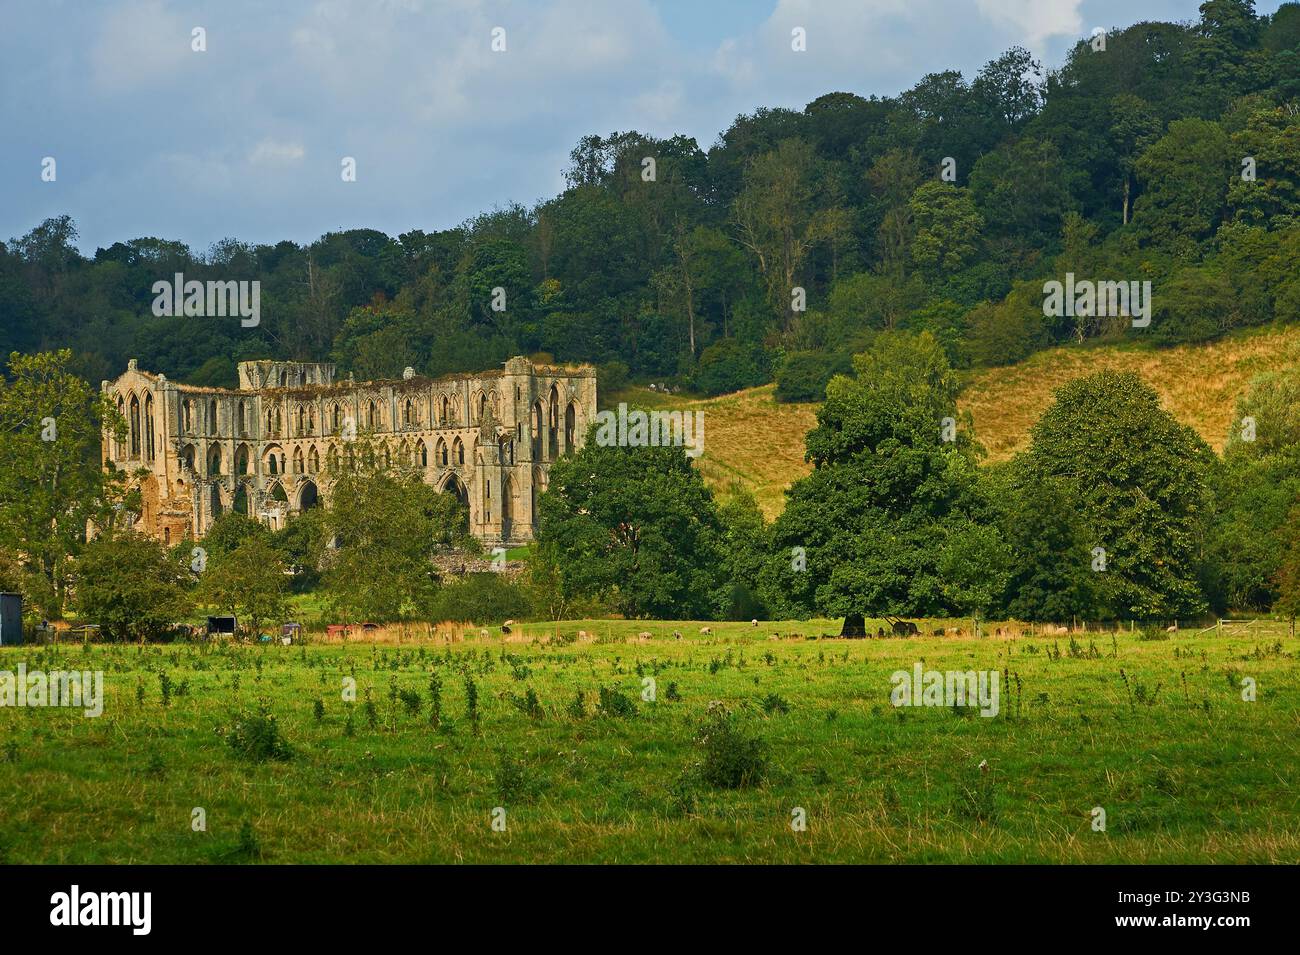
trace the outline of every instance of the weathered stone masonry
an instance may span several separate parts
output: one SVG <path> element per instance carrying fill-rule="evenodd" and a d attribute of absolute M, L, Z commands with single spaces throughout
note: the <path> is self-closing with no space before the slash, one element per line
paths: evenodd
<path fill-rule="evenodd" d="M 485 542 L 517 545 L 534 538 L 537 498 L 546 487 L 551 461 L 580 447 L 597 407 L 594 369 L 537 366 L 518 356 L 498 371 L 430 379 L 407 373 L 401 381 L 336 382 L 332 364 L 267 361 L 241 362 L 238 390 L 187 386 L 139 369 L 133 359 L 118 380 L 101 382 L 127 421 L 127 436 L 120 442 L 106 433 L 101 454 L 106 467 L 147 474 L 139 479 L 143 501 L 139 526 L 168 543 L 203 536 L 219 513 L 235 508 L 278 528 L 290 515 L 328 500 L 335 471 L 356 449 L 349 436 L 364 436 L 395 466 L 403 461 L 420 469 L 426 481 L 468 503 L 471 533 Z"/>

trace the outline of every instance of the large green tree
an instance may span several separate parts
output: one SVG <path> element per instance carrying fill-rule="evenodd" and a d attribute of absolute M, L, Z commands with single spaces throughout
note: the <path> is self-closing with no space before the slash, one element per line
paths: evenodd
<path fill-rule="evenodd" d="M 330 492 L 324 527 L 335 548 L 325 558 L 324 585 L 330 609 L 345 622 L 398 620 L 417 615 L 430 605 L 440 582 L 432 559 L 440 552 L 472 546 L 464 505 L 453 495 L 440 493 L 411 471 L 389 471 L 364 464 L 372 456 L 363 448 L 352 468 L 342 465 Z"/>
<path fill-rule="evenodd" d="M 107 530 L 87 544 L 75 563 L 76 583 L 75 606 L 83 621 L 100 625 L 102 636 L 117 640 L 148 640 L 163 636 L 193 605 L 188 591 L 190 571 L 181 554 L 168 552 L 157 539 L 127 530 Z"/>
<path fill-rule="evenodd" d="M 548 489 L 539 502 L 538 557 L 556 569 L 565 596 L 602 599 L 619 612 L 632 617 L 713 618 L 724 612 L 730 601 L 722 526 L 713 497 L 681 447 L 627 447 L 598 444 L 593 433 L 579 452 L 552 465 Z"/>
<path fill-rule="evenodd" d="M 224 552 L 208 563 L 201 574 L 197 597 L 203 602 L 237 616 L 248 633 L 255 637 L 263 624 L 282 618 L 287 610 L 288 586 L 286 568 L 277 549 L 273 547 L 266 536 L 253 536 L 245 539 L 232 550 Z"/>
<path fill-rule="evenodd" d="M 122 494 L 122 484 L 100 467 L 100 442 L 105 427 L 120 434 L 124 423 L 108 400 L 69 370 L 74 358 L 69 350 L 28 355 L 10 355 L 8 380 L 0 380 L 0 531 L 0 546 L 14 554 L 23 568 L 25 594 L 44 614 L 56 619 L 62 616 L 70 582 L 70 563 L 84 544 L 89 521 L 105 527 L 123 520 L 132 503 Z"/>
<path fill-rule="evenodd" d="M 957 593 L 940 568 L 945 550 L 982 508 L 977 482 L 976 449 L 969 424 L 956 410 L 957 381 L 940 346 L 930 334 L 894 333 L 881 334 L 869 351 L 854 357 L 854 377 L 834 377 L 805 444 L 814 471 L 789 489 L 785 509 L 772 527 L 772 555 L 765 569 L 765 592 L 781 612 L 851 617 L 873 613 L 904 614 L 937 613 L 982 603 L 982 598 Z"/>
<path fill-rule="evenodd" d="M 1101 372 L 1072 381 L 1057 391 L 1055 401 L 1032 428 L 1032 443 L 1021 462 L 1029 478 L 1058 481 L 1079 512 L 1089 550 L 1072 558 L 1096 569 L 1100 597 L 1115 613 L 1138 618 L 1155 618 L 1203 612 L 1207 603 L 1200 584 L 1203 540 L 1210 499 L 1208 479 L 1215 457 L 1203 440 L 1190 428 L 1177 422 L 1163 407 L 1155 391 L 1134 373 Z"/>

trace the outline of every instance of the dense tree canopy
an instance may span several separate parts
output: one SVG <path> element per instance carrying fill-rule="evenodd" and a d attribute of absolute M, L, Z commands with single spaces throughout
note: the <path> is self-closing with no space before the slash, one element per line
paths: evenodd
<path fill-rule="evenodd" d="M 1210 505 L 1209 480 L 1214 454 L 1191 428 L 1180 424 L 1160 406 L 1158 395 L 1134 373 L 1101 372 L 1069 383 L 1058 391 L 1056 401 L 1032 428 L 1032 443 L 1022 463 L 1031 479 L 1058 481 L 1080 516 L 1089 551 L 1062 555 L 1062 559 L 1086 562 L 1096 574 L 1101 601 L 1113 614 L 1142 618 L 1199 613 L 1206 608 L 1199 577 L 1204 533 Z"/>
<path fill-rule="evenodd" d="M 786 507 L 772 528 L 773 553 L 765 570 L 765 587 L 774 604 L 788 612 L 837 616 L 874 613 L 911 614 L 936 613 L 960 604 L 973 607 L 984 601 L 969 594 L 948 593 L 940 564 L 946 547 L 978 547 L 966 524 L 981 511 L 976 468 L 976 448 L 956 412 L 957 382 L 940 347 L 930 334 L 893 333 L 880 336 L 872 350 L 854 358 L 854 377 L 840 376 L 831 380 L 816 426 L 807 436 L 807 455 L 815 470 L 789 490 Z"/>
<path fill-rule="evenodd" d="M 951 70 L 927 75 L 896 98 L 830 91 L 800 110 L 763 108 L 739 117 L 705 149 L 688 137 L 657 138 L 633 130 L 586 136 L 572 149 L 563 192 L 532 207 L 506 204 L 452 229 L 389 236 L 366 228 L 326 234 L 314 242 L 254 245 L 227 238 L 200 252 L 163 237 L 126 238 L 87 257 L 76 250 L 76 226 L 67 216 L 50 219 L 0 247 L 0 351 L 70 348 L 74 368 L 91 383 L 119 373 L 130 356 L 183 382 L 232 386 L 236 361 L 257 357 L 333 360 L 360 378 L 398 375 L 407 364 L 429 375 L 492 367 L 514 353 L 546 353 L 557 359 L 626 364 L 634 379 L 667 381 L 711 392 L 772 380 L 790 351 L 820 352 L 842 366 L 874 329 L 929 328 L 957 365 L 992 363 L 1057 342 L 1136 332 L 1120 323 L 1030 321 L 1016 288 L 1034 288 L 1070 269 L 1108 280 L 1151 280 L 1161 295 L 1183 303 L 1230 284 L 1243 305 L 1183 319 L 1167 307 L 1147 336 L 1161 343 L 1206 339 L 1243 324 L 1295 319 L 1300 292 L 1290 257 L 1283 277 L 1267 256 L 1243 254 L 1254 228 L 1275 248 L 1300 245 L 1300 4 L 1285 3 L 1273 17 L 1257 16 L 1252 0 L 1207 0 L 1191 24 L 1141 23 L 1108 34 L 1104 52 L 1082 37 L 1059 68 L 1046 70 L 1018 47 L 991 60 L 971 79 Z M 151 283 L 179 271 L 190 279 L 261 280 L 262 324 L 152 315 Z M 993 313 L 1015 319 L 995 347 L 962 348 L 963 339 L 991 334 Z"/>

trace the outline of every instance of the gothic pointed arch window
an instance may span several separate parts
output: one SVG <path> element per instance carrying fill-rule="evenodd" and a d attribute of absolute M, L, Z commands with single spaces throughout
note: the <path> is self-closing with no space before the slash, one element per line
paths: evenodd
<path fill-rule="evenodd" d="M 448 451 L 448 447 L 444 439 L 439 438 L 435 448 L 435 460 L 438 466 L 447 467 L 449 463 Z"/>
<path fill-rule="evenodd" d="M 132 395 L 129 405 L 130 414 L 129 421 L 130 458 L 139 458 L 141 450 L 141 425 L 140 404 L 137 396 Z"/>
<path fill-rule="evenodd" d="M 423 440 L 418 440 L 416 446 L 416 462 L 420 468 L 428 468 L 428 450 Z"/>
<path fill-rule="evenodd" d="M 548 442 L 547 455 L 548 459 L 553 459 L 556 455 L 558 447 L 559 419 L 559 402 L 558 389 L 554 384 L 550 390 L 549 401 Z"/>
<path fill-rule="evenodd" d="M 533 406 L 530 418 L 530 433 L 532 458 L 535 462 L 543 460 L 542 435 L 544 413 L 542 404 L 539 400 Z"/>
<path fill-rule="evenodd" d="M 154 413 L 154 404 L 152 394 L 147 394 L 145 400 L 143 426 L 145 430 L 145 443 L 146 459 L 151 462 L 155 459 L 155 436 Z"/>
<path fill-rule="evenodd" d="M 454 463 L 459 466 L 465 464 L 465 453 L 464 446 L 460 438 L 456 437 L 453 443 L 452 452 L 452 458 Z"/>
<path fill-rule="evenodd" d="M 314 474 L 320 471 L 319 455 L 316 447 L 314 445 L 310 447 L 307 458 L 309 471 Z"/>
<path fill-rule="evenodd" d="M 293 473 L 300 474 L 304 472 L 304 460 L 303 453 L 301 448 L 295 448 L 293 456 Z"/>

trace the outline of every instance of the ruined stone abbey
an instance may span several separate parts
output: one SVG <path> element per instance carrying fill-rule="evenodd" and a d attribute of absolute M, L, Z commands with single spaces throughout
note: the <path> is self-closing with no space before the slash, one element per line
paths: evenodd
<path fill-rule="evenodd" d="M 516 356 L 499 371 L 428 379 L 407 370 L 401 381 L 337 382 L 332 364 L 273 361 L 241 361 L 237 390 L 188 386 L 142 370 L 131 360 L 124 375 L 102 384 L 128 424 L 122 441 L 106 433 L 102 450 L 103 464 L 137 475 L 143 502 L 138 524 L 167 543 L 203 536 L 220 512 L 237 509 L 278 529 L 293 514 L 329 500 L 333 475 L 352 461 L 359 438 L 392 465 L 418 468 L 426 482 L 461 499 L 468 507 L 471 533 L 484 542 L 514 546 L 534 538 L 538 497 L 546 487 L 551 461 L 580 447 L 597 407 L 594 369 L 542 366 Z"/>

